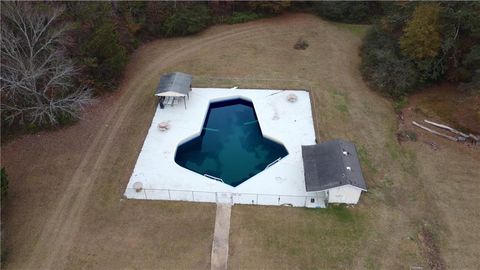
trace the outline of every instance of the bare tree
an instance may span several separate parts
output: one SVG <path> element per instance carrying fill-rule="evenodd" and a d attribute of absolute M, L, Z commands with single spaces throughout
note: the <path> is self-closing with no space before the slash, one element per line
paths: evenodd
<path fill-rule="evenodd" d="M 71 61 L 66 55 L 64 46 L 65 35 L 69 28 L 64 24 L 60 24 L 58 19 L 64 10 L 55 6 L 47 10 L 39 10 L 30 3 L 2 3 L 1 34 L 0 42 L 1 52 L 0 80 L 1 90 L 1 102 L 2 120 L 11 123 L 44 125 L 48 124 L 53 125 L 58 124 L 60 117 L 78 118 L 80 109 L 92 101 L 91 90 L 83 85 L 78 85 L 75 80 L 78 73 Z"/>

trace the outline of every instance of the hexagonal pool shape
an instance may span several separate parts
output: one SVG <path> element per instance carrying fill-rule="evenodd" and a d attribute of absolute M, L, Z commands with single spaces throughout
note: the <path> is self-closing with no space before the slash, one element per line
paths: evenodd
<path fill-rule="evenodd" d="M 237 186 L 270 166 L 274 166 L 275 162 L 289 154 L 283 145 L 263 137 L 263 135 L 252 102 L 242 99 L 235 99 L 211 103 L 200 135 L 178 146 L 175 157 L 175 162 L 183 167 L 217 181 L 221 181 L 232 186 Z"/>

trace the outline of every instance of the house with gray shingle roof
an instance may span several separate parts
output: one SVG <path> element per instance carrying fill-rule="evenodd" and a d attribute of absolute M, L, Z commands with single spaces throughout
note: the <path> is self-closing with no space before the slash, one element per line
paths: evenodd
<path fill-rule="evenodd" d="M 356 204 L 360 197 L 362 191 L 366 191 L 367 189 L 362 173 L 356 150 L 355 145 L 349 142 L 339 139 L 312 145 L 302 146 L 302 153 L 304 169 L 306 191 L 312 194 L 309 204 L 311 207 L 324 202 L 329 203 L 337 203 Z M 323 202 L 318 202 L 317 199 Z"/>

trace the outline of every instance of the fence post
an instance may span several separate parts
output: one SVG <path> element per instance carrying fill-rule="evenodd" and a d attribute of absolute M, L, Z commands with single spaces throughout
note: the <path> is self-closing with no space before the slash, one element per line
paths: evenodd
<path fill-rule="evenodd" d="M 215 192 L 215 195 L 216 203 L 218 203 L 218 192 Z"/>
<path fill-rule="evenodd" d="M 171 200 L 171 196 L 170 191 L 171 190 L 167 189 L 169 197 L 169 200 Z"/>
<path fill-rule="evenodd" d="M 194 191 L 192 191 L 192 200 L 195 201 L 194 195 Z"/>
<path fill-rule="evenodd" d="M 146 193 L 146 189 L 143 189 L 146 201 L 148 199 Z"/>
<path fill-rule="evenodd" d="M 259 194 L 256 194 L 256 205 L 258 205 L 258 202 Z"/>

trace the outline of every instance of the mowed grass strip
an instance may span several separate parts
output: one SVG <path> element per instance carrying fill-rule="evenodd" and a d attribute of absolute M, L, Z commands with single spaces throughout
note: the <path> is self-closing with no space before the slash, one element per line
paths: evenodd
<path fill-rule="evenodd" d="M 359 252 L 362 236 L 365 231 L 364 215 L 354 209 L 341 206 L 333 206 L 327 209 L 306 209 L 282 207 L 244 206 L 234 206 L 232 213 L 230 243 L 230 254 L 229 265 L 233 269 L 348 269 L 352 267 L 352 257 Z"/>

